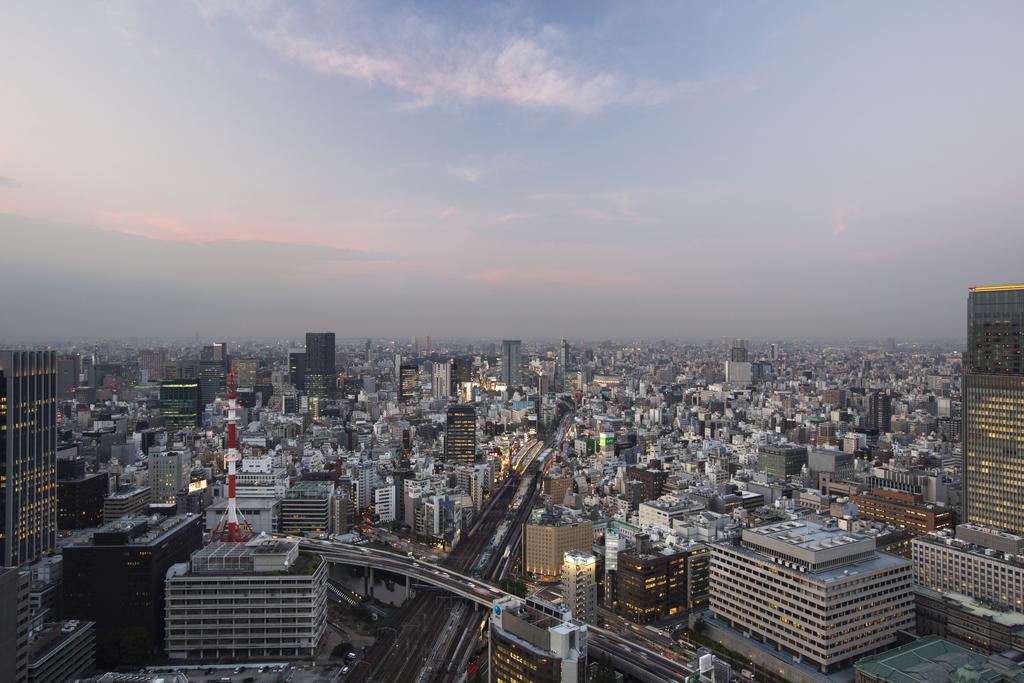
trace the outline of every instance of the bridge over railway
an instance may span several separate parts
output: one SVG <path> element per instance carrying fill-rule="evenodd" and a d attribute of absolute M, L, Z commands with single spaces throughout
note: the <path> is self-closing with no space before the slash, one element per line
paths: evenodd
<path fill-rule="evenodd" d="M 450 569 L 379 549 L 327 540 L 300 539 L 301 550 L 319 554 L 328 562 L 383 571 L 407 577 L 411 580 L 429 584 L 488 608 L 496 601 L 510 595 L 486 582 L 455 572 Z M 588 624 L 588 647 L 590 656 L 606 655 L 616 668 L 646 683 L 684 683 L 694 671 L 679 662 L 610 631 Z"/>

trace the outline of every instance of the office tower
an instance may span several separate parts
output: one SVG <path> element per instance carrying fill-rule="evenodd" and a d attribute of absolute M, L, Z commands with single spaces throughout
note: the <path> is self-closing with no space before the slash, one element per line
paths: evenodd
<path fill-rule="evenodd" d="M 557 390 L 566 392 L 567 378 L 570 366 L 570 346 L 566 339 L 562 338 L 559 345 L 557 363 Z"/>
<path fill-rule="evenodd" d="M 751 363 L 744 361 L 737 361 L 731 360 L 725 362 L 725 367 L 726 381 L 731 384 L 742 385 L 742 386 L 749 385 L 753 379 L 753 371 Z"/>
<path fill-rule="evenodd" d="M 664 491 L 664 486 L 668 478 L 668 472 L 660 469 L 646 468 L 632 466 L 626 469 L 626 479 L 629 481 L 636 481 L 640 482 L 641 502 L 654 500 L 660 497 Z"/>
<path fill-rule="evenodd" d="M 781 658 L 794 658 L 825 673 L 844 668 L 860 657 L 895 643 L 899 631 L 915 627 L 911 562 L 894 555 L 876 552 L 874 538 L 839 529 L 835 524 L 825 525 L 799 521 L 788 521 L 770 525 L 743 529 L 740 543 L 724 542 L 711 544 L 710 607 L 716 619 L 738 632 L 779 651 Z"/>
<path fill-rule="evenodd" d="M 57 361 L 57 395 L 59 399 L 66 399 L 73 398 L 78 385 L 79 379 L 81 372 L 81 356 L 78 354 L 66 354 L 58 356 Z"/>
<path fill-rule="evenodd" d="M 27 679 L 29 656 L 29 639 L 31 624 L 30 593 L 30 572 L 13 567 L 5 568 L 0 567 L 0 681 L 15 683 L 24 683 Z"/>
<path fill-rule="evenodd" d="M 636 534 L 634 551 L 618 552 L 616 578 L 616 612 L 636 623 L 646 624 L 707 608 L 709 585 L 710 553 L 707 545 L 692 543 L 684 548 L 653 547 L 647 534 Z"/>
<path fill-rule="evenodd" d="M 104 472 L 86 474 L 83 469 L 79 472 L 62 472 L 59 460 L 56 484 L 58 505 L 57 524 L 59 530 L 73 530 L 97 526 L 102 523 L 104 500 L 109 492 L 108 474 Z"/>
<path fill-rule="evenodd" d="M 280 532 L 284 534 L 302 535 L 308 533 L 331 533 L 331 506 L 332 486 L 330 482 L 322 481 L 299 481 L 287 489 L 284 498 L 281 502 L 279 528 Z"/>
<path fill-rule="evenodd" d="M 202 517 L 197 515 L 181 515 L 165 518 L 127 517 L 101 527 L 90 537 L 65 546 L 63 552 L 63 606 L 66 617 L 96 622 L 97 659 L 100 666 L 107 667 L 130 663 L 149 662 L 153 653 L 163 643 L 165 580 L 168 569 L 174 564 L 187 562 L 192 553 L 202 547 L 203 533 Z"/>
<path fill-rule="evenodd" d="M 597 601 L 597 592 L 596 573 L 597 563 L 596 558 L 592 553 L 579 551 L 571 551 L 564 554 L 561 577 L 561 589 L 562 605 L 571 612 L 573 618 L 582 622 L 590 622 L 596 617 Z"/>
<path fill-rule="evenodd" d="M 769 360 L 773 362 L 777 361 L 779 358 L 779 346 L 775 343 L 770 344 L 769 356 Z"/>
<path fill-rule="evenodd" d="M 877 430 L 881 433 L 887 433 L 892 431 L 892 396 L 886 392 L 874 391 L 869 395 L 869 404 L 868 427 Z"/>
<path fill-rule="evenodd" d="M 749 360 L 746 340 L 738 338 L 733 340 L 732 346 L 730 350 L 730 361 L 738 363 L 745 363 Z"/>
<path fill-rule="evenodd" d="M 314 555 L 300 552 L 298 541 L 258 537 L 244 543 L 213 543 L 193 553 L 187 565 L 176 565 L 166 578 L 166 651 L 169 658 L 176 660 L 210 661 L 224 658 L 241 661 L 275 658 L 312 657 L 326 630 L 327 564 Z"/>
<path fill-rule="evenodd" d="M 521 383 L 521 340 L 504 340 L 502 343 L 502 369 L 501 378 L 503 383 L 511 389 L 519 387 Z"/>
<path fill-rule="evenodd" d="M 157 350 L 145 350 L 139 353 L 138 363 L 140 372 L 140 376 L 144 374 L 146 381 L 153 382 L 159 381 L 163 379 L 164 370 L 167 364 L 167 351 L 162 349 Z"/>
<path fill-rule="evenodd" d="M 957 525 L 955 538 L 946 530 L 913 539 L 911 546 L 916 585 L 941 593 L 962 595 L 982 602 L 994 608 L 1024 613 L 1024 563 L 1019 560 L 1024 554 L 1024 537 L 989 527 L 968 523 Z"/>
<path fill-rule="evenodd" d="M 51 351 L 0 351 L 0 566 L 16 566 L 36 559 L 54 548 L 56 539 L 57 508 L 56 487 L 57 415 L 56 407 L 57 375 L 56 353 Z"/>
<path fill-rule="evenodd" d="M 402 363 L 400 367 L 399 380 L 399 400 L 403 402 L 411 401 L 418 397 L 419 391 L 418 368 L 416 364 L 406 364 Z"/>
<path fill-rule="evenodd" d="M 228 362 L 227 345 L 224 341 L 202 347 L 199 364 L 201 399 L 203 407 L 212 404 L 218 395 L 225 391 L 228 371 Z"/>
<path fill-rule="evenodd" d="M 194 430 L 201 426 L 203 411 L 200 383 L 197 379 L 185 380 L 165 380 L 161 382 L 160 391 L 160 412 L 165 424 L 169 430 Z"/>
<path fill-rule="evenodd" d="M 572 619 L 569 612 L 534 598 L 524 599 L 507 597 L 497 601 L 491 611 L 489 629 L 489 645 L 490 679 L 493 683 L 583 683 L 586 674 L 587 626 Z"/>
<path fill-rule="evenodd" d="M 191 454 L 185 450 L 152 453 L 149 460 L 150 484 L 152 503 L 168 503 L 176 501 L 176 494 L 187 487 L 190 482 L 190 475 L 192 463 Z"/>
<path fill-rule="evenodd" d="M 305 390 L 310 396 L 318 398 L 330 398 L 336 392 L 337 386 L 335 332 L 306 332 L 305 367 Z"/>
<path fill-rule="evenodd" d="M 447 398 L 452 395 L 451 389 L 452 385 L 452 365 L 450 361 L 436 362 L 433 364 L 432 383 L 432 397 L 436 399 Z"/>
<path fill-rule="evenodd" d="M 242 358 L 238 359 L 234 370 L 236 374 L 236 383 L 238 387 L 252 388 L 256 385 L 258 368 L 258 361 L 253 358 Z"/>
<path fill-rule="evenodd" d="M 565 554 L 571 551 L 589 551 L 593 544 L 592 521 L 574 517 L 546 514 L 542 508 L 534 511 L 528 521 L 524 524 L 523 543 L 523 565 L 525 572 L 540 576 L 555 577 L 560 576 Z"/>
<path fill-rule="evenodd" d="M 451 383 L 450 396 L 459 396 L 463 384 L 468 383 L 472 381 L 472 359 L 467 357 L 456 357 L 451 360 L 452 369 L 451 372 Z"/>
<path fill-rule="evenodd" d="M 1024 368 L 1024 285 L 972 287 L 968 300 L 968 346 L 964 365 L 963 416 L 963 508 L 965 521 L 1002 528 L 1016 534 L 1024 534 Z"/>
<path fill-rule="evenodd" d="M 770 446 L 766 445 L 758 447 L 757 471 L 765 473 L 779 480 L 787 480 L 800 474 L 804 466 L 808 464 L 808 449 L 803 446 Z"/>
<path fill-rule="evenodd" d="M 452 404 L 447 407 L 445 441 L 445 460 L 451 462 L 473 463 L 476 459 L 476 410 L 472 404 Z"/>
<path fill-rule="evenodd" d="M 302 392 L 306 389 L 304 380 L 305 376 L 306 358 L 305 350 L 299 349 L 293 349 L 288 351 L 288 361 L 289 381 L 297 391 Z"/>

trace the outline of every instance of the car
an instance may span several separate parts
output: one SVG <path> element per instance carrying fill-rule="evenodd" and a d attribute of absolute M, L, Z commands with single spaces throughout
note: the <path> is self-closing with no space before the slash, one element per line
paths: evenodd
<path fill-rule="evenodd" d="M 343 666 L 340 671 L 341 674 L 344 675 L 348 673 L 349 673 L 350 669 L 348 666 Z"/>
<path fill-rule="evenodd" d="M 350 662 L 355 660 L 356 659 L 356 655 L 354 652 L 350 652 L 345 655 L 346 660 L 350 661 Z"/>

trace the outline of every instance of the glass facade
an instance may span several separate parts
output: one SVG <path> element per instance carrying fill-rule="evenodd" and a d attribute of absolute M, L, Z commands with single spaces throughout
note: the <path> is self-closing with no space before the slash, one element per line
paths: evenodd
<path fill-rule="evenodd" d="M 56 451 L 57 437 L 56 404 L 57 379 L 56 354 L 51 351 L 0 351 L 0 565 L 15 566 L 32 561 L 54 548 L 56 536 L 57 502 L 56 497 Z"/>
<path fill-rule="evenodd" d="M 968 302 L 968 348 L 965 360 L 963 446 L 964 518 L 969 522 L 998 527 L 1019 534 L 1024 533 L 1024 285 L 971 288 Z"/>
<path fill-rule="evenodd" d="M 160 410 L 166 426 L 170 429 L 177 430 L 194 429 L 200 426 L 202 414 L 200 384 L 198 380 L 167 380 L 161 383 L 160 392 Z"/>

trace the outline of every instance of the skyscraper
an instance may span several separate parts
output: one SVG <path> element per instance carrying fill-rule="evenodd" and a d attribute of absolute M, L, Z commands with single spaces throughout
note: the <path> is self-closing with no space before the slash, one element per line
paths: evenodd
<path fill-rule="evenodd" d="M 57 500 L 56 495 L 56 459 L 57 427 L 56 420 L 57 364 L 56 353 L 51 351 L 0 351 L 0 533 L 0 565 L 15 566 L 32 561 L 54 548 L 56 539 Z"/>
<path fill-rule="evenodd" d="M 475 407 L 471 404 L 454 404 L 448 406 L 446 422 L 445 447 L 445 460 L 471 463 L 475 461 L 476 453 L 476 414 Z"/>
<path fill-rule="evenodd" d="M 417 397 L 419 391 L 418 368 L 417 364 L 403 364 L 400 366 L 399 399 L 403 402 L 411 401 Z"/>
<path fill-rule="evenodd" d="M 738 338 L 733 340 L 732 346 L 730 352 L 730 361 L 742 363 L 749 361 L 747 347 L 745 339 Z"/>
<path fill-rule="evenodd" d="M 1024 534 L 1024 285 L 971 287 L 968 299 L 968 344 L 964 369 L 963 414 L 963 510 L 966 521 L 1001 528 L 1016 534 Z"/>
<path fill-rule="evenodd" d="M 306 332 L 306 356 L 305 387 L 308 395 L 320 398 L 327 398 L 334 394 L 336 387 L 336 356 L 335 333 L 331 332 Z"/>
<path fill-rule="evenodd" d="M 219 342 L 202 348 L 200 358 L 200 385 L 202 405 L 205 406 L 213 403 L 218 395 L 225 392 L 228 367 L 227 348 L 226 342 Z"/>
<path fill-rule="evenodd" d="M 452 365 L 450 394 L 453 396 L 459 395 L 462 384 L 472 381 L 472 359 L 467 357 L 457 357 L 450 360 Z"/>
<path fill-rule="evenodd" d="M 557 370 L 557 380 L 556 384 L 559 391 L 566 391 L 566 380 L 569 368 L 570 358 L 570 346 L 566 339 L 562 338 L 558 349 Z"/>
<path fill-rule="evenodd" d="M 200 384 L 198 380 L 165 380 L 161 382 L 160 391 L 160 411 L 167 427 L 174 430 L 194 429 L 200 426 L 203 409 L 201 399 Z"/>
<path fill-rule="evenodd" d="M 305 375 L 306 359 L 306 352 L 302 349 L 291 349 L 288 353 L 288 360 L 289 378 L 291 383 L 297 391 L 305 391 L 305 386 L 304 379 Z"/>
<path fill-rule="evenodd" d="M 520 371 L 521 359 L 521 340 L 504 340 L 502 343 L 502 379 L 503 383 L 510 387 L 518 387 L 521 382 L 521 375 Z"/>
<path fill-rule="evenodd" d="M 874 391 L 869 398 L 869 407 L 868 426 L 873 429 L 877 429 L 881 433 L 887 433 L 892 431 L 891 427 L 892 409 L 892 396 L 886 392 Z"/>

